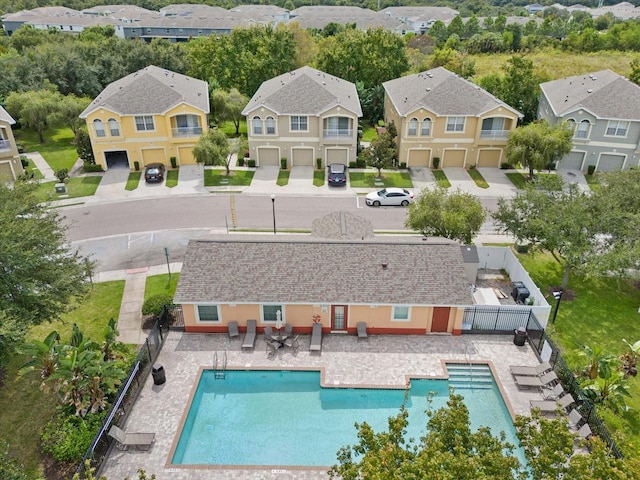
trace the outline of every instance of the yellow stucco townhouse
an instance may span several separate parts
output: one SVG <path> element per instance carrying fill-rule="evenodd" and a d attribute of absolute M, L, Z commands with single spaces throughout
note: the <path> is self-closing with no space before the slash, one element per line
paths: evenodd
<path fill-rule="evenodd" d="M 151 163 L 162 163 L 169 166 L 171 157 L 176 157 L 176 165 L 195 164 L 192 150 L 199 137 L 208 130 L 208 117 L 210 112 L 208 88 L 207 82 L 154 66 L 149 66 L 108 85 L 79 116 L 86 121 L 96 163 L 107 169 L 116 165 L 127 165 L 131 169 L 141 169 Z"/>
<path fill-rule="evenodd" d="M 0 181 L 14 180 L 20 175 L 24 173 L 22 165 L 20 161 L 17 146 L 12 131 L 12 127 L 16 122 L 1 105 L 0 107 Z"/>

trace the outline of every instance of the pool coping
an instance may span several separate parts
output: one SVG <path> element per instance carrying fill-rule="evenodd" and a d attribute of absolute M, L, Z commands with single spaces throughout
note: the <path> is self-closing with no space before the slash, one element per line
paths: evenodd
<path fill-rule="evenodd" d="M 320 373 L 320 388 L 338 388 L 404 390 L 410 387 L 411 379 L 422 380 L 422 379 L 443 380 L 449 380 L 447 364 L 468 365 L 484 365 L 488 366 L 512 421 L 515 421 L 516 415 L 506 393 L 492 360 L 479 360 L 475 359 L 471 362 L 458 359 L 447 360 L 439 359 L 444 375 L 414 375 L 406 374 L 404 384 L 390 385 L 333 383 L 329 384 L 325 380 L 325 367 L 293 367 L 287 368 L 266 366 L 262 367 L 246 366 L 232 366 L 225 368 L 225 371 L 311 371 Z M 200 366 L 189 394 L 189 399 L 186 404 L 165 463 L 164 468 L 171 471 L 180 470 L 271 470 L 271 473 L 285 473 L 289 471 L 327 471 L 331 466 L 266 465 L 188 464 L 177 464 L 171 463 L 178 445 L 182 432 L 193 402 L 198 386 L 205 371 L 216 371 L 208 366 Z"/>

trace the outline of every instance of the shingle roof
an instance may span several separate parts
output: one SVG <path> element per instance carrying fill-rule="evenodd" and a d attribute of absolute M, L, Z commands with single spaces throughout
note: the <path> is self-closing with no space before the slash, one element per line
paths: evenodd
<path fill-rule="evenodd" d="M 209 102 L 207 82 L 154 66 L 149 66 L 109 84 L 81 114 L 79 118 L 85 118 L 93 111 L 102 107 L 123 115 L 162 114 L 171 108 L 184 102 L 209 114 Z"/>
<path fill-rule="evenodd" d="M 386 92 L 399 114 L 404 116 L 422 107 L 440 116 L 478 116 L 497 107 L 504 107 L 521 116 L 519 112 L 478 86 L 441 67 L 434 69 L 388 81 L 383 84 Z"/>
<path fill-rule="evenodd" d="M 10 125 L 14 125 L 16 122 L 2 106 L 0 104 L 0 120 L 1 120 L 10 124 Z"/>
<path fill-rule="evenodd" d="M 562 116 L 578 109 L 583 108 L 600 118 L 634 120 L 640 120 L 640 87 L 610 70 L 605 70 L 597 72 L 578 76 L 569 77 L 541 84 L 542 91 L 557 116 Z"/>
<path fill-rule="evenodd" d="M 354 113 L 359 117 L 363 116 L 355 84 L 312 68 L 306 66 L 263 82 L 242 112 L 243 116 L 261 106 L 268 108 L 281 115 L 292 114 L 305 114 L 318 115 L 338 105 Z"/>
<path fill-rule="evenodd" d="M 192 240 L 188 244 L 174 301 L 178 303 L 212 302 L 217 303 L 265 303 L 269 302 L 298 303 L 388 304 L 417 305 L 464 305 L 473 303 L 466 279 L 460 244 L 429 244 L 418 239 L 374 239 L 363 241 L 334 241 L 292 236 L 254 236 L 231 240 L 228 236 L 212 236 L 212 240 Z"/>

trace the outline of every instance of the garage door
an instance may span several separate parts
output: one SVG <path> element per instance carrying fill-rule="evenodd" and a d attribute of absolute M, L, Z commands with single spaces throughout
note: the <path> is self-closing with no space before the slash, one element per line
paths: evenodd
<path fill-rule="evenodd" d="M 152 163 L 159 163 L 166 164 L 165 158 L 164 149 L 142 149 L 142 154 L 144 165 L 148 165 Z"/>
<path fill-rule="evenodd" d="M 258 148 L 258 160 L 257 164 L 260 166 L 280 166 L 279 153 L 279 149 L 275 148 Z"/>
<path fill-rule="evenodd" d="M 313 149 L 292 149 L 292 166 L 314 166 Z"/>
<path fill-rule="evenodd" d="M 477 164 L 478 167 L 500 167 L 501 150 L 485 149 L 480 149 Z"/>
<path fill-rule="evenodd" d="M 194 156 L 193 157 L 193 152 L 192 147 L 178 147 L 178 161 L 179 165 L 192 165 L 197 163 Z"/>
<path fill-rule="evenodd" d="M 327 149 L 327 165 L 331 164 L 336 163 L 347 165 L 348 163 L 348 149 Z"/>
<path fill-rule="evenodd" d="M 597 170 L 601 172 L 610 172 L 621 171 L 623 167 L 625 156 L 621 155 L 606 154 L 602 154 L 599 161 L 598 165 Z"/>
<path fill-rule="evenodd" d="M 420 149 L 413 149 L 408 151 L 408 158 L 407 167 L 428 167 L 430 160 L 430 150 L 428 149 L 418 150 Z"/>
<path fill-rule="evenodd" d="M 466 150 L 445 150 L 442 162 L 441 167 L 464 167 L 464 159 Z"/>
<path fill-rule="evenodd" d="M 565 155 L 559 163 L 558 168 L 561 169 L 568 169 L 581 170 L 583 167 L 583 163 L 585 152 L 570 152 L 569 154 Z"/>

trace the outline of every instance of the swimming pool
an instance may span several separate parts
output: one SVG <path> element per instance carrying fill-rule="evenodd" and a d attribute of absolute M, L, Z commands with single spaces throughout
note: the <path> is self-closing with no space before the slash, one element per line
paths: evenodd
<path fill-rule="evenodd" d="M 405 390 L 382 389 L 326 388 L 320 387 L 320 371 L 264 371 L 250 370 L 226 371 L 226 379 L 216 379 L 213 371 L 205 370 L 201 376 L 172 458 L 171 464 L 192 465 L 295 466 L 324 467 L 336 464 L 336 453 L 341 446 L 356 444 L 357 438 L 354 422 L 367 422 L 376 431 L 386 430 L 388 417 L 396 415 L 405 398 Z M 494 436 L 504 430 L 510 443 L 517 445 L 513 423 L 495 382 L 489 371 L 489 382 L 486 377 L 471 389 L 468 382 L 454 385 L 457 393 L 462 395 L 469 410 L 472 430 L 482 426 L 490 427 Z M 427 401 L 428 392 L 434 392 L 432 404 L 435 409 L 445 405 L 449 394 L 449 380 L 413 379 L 406 404 L 410 416 L 406 438 L 418 438 L 425 433 Z"/>

